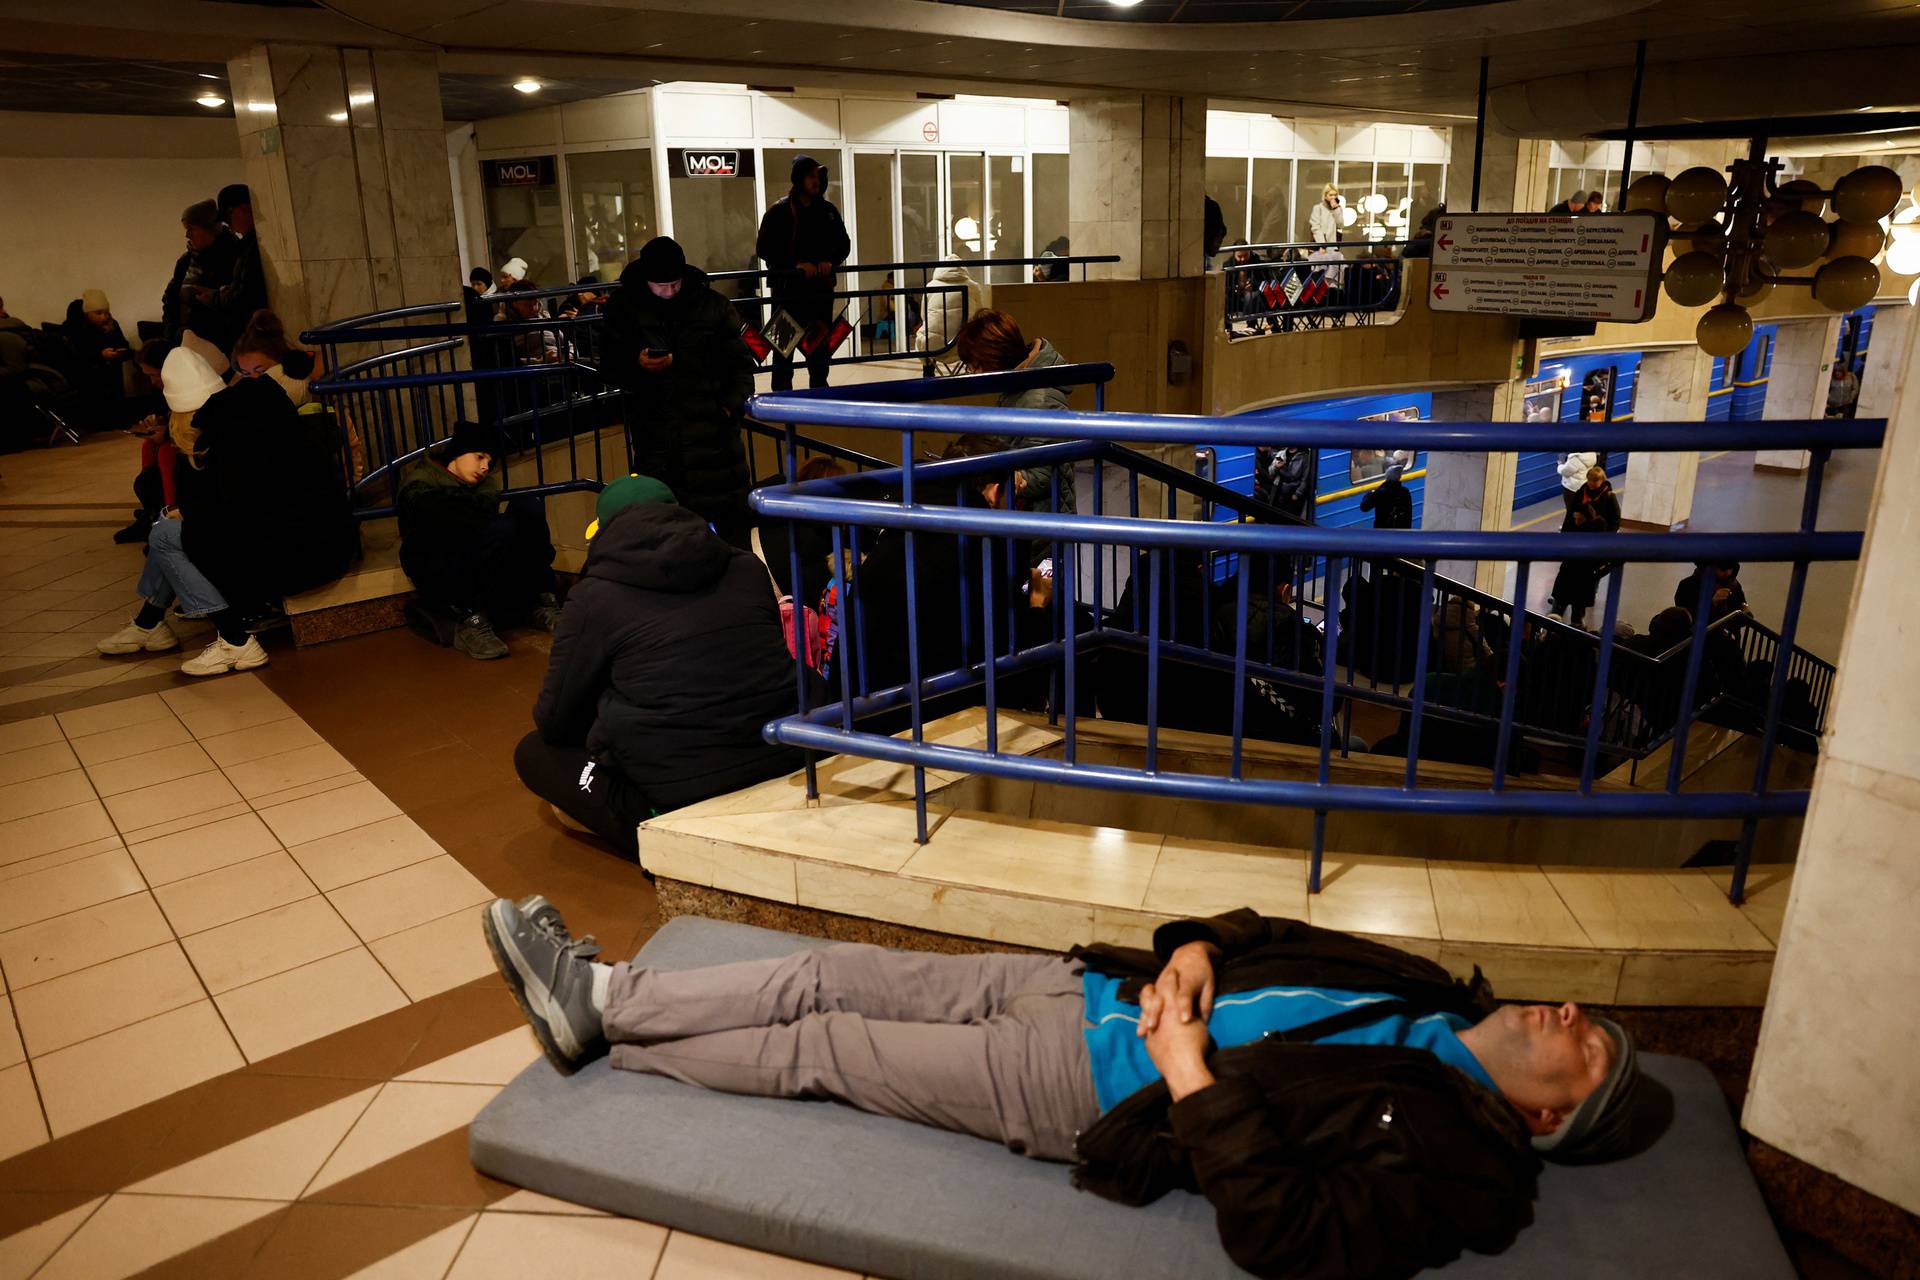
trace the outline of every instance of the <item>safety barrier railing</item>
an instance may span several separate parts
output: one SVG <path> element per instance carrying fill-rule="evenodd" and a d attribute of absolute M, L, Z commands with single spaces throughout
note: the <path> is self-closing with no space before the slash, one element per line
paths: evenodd
<path fill-rule="evenodd" d="M 1806 448 L 1813 454 L 1797 532 L 1616 534 L 1326 528 L 1154 518 L 1137 507 L 1139 464 L 1121 451 L 1196 441 L 1483 452 L 1523 448 L 1532 439 L 1523 424 L 1314 421 L 1255 424 L 1229 419 L 1045 412 L 764 395 L 753 402 L 754 416 L 790 428 L 863 428 L 898 440 L 899 466 L 759 489 L 752 500 L 763 519 L 826 525 L 832 565 L 850 569 L 852 587 L 830 603 L 832 627 L 858 651 L 836 653 L 827 673 L 839 696 L 810 706 L 800 678 L 800 711 L 767 726 L 769 739 L 817 752 L 844 752 L 912 765 L 923 839 L 927 767 L 1178 798 L 1280 804 L 1314 811 L 1310 888 L 1318 891 L 1328 812 L 1355 810 L 1451 815 L 1740 820 L 1730 896 L 1740 901 L 1758 821 L 1805 812 L 1807 792 L 1770 786 L 1793 662 L 1771 661 L 1754 730 L 1761 739 L 1752 786 L 1739 790 L 1682 790 L 1688 740 L 1701 714 L 1712 640 L 1711 574 L 1704 574 L 1671 703 L 1622 687 L 1615 674 L 1633 665 L 1616 637 L 1622 576 L 1645 565 L 1780 561 L 1793 566 L 1775 651 L 1791 654 L 1810 564 L 1858 558 L 1861 534 L 1816 530 L 1821 478 L 1831 450 L 1877 448 L 1884 421 L 1609 425 L 1604 434 L 1573 423 L 1567 444 L 1647 451 Z M 1571 558 L 1616 564 L 1578 726 L 1565 789 L 1511 785 L 1527 767 L 1521 715 L 1551 657 L 1530 624 L 1460 674 L 1432 669 L 1439 560 L 1513 561 L 1510 617 L 1521 619 L 1534 565 Z M 1341 703 L 1357 695 L 1349 641 L 1372 625 L 1410 639 L 1414 659 L 1399 746 L 1407 761 L 1399 787 L 1330 781 L 1331 761 L 1353 744 L 1339 728 Z M 1673 715 L 1661 733 L 1671 752 L 1664 787 L 1596 789 L 1611 704 L 1635 699 L 1639 717 Z M 1196 697 L 1212 698 L 1231 749 L 1224 776 L 1167 770 L 1159 759 L 1159 729 Z M 1110 694 L 1132 696 L 1147 729 L 1142 768 L 1079 760 L 1075 726 Z M 1063 725 L 1059 759 L 1002 753 L 994 727 L 1001 706 L 1042 706 Z M 1250 777 L 1243 764 L 1246 739 L 1291 734 L 1318 747 L 1313 781 Z M 929 702 L 957 697 L 986 704 L 987 740 L 979 749 L 925 741 Z M 924 463 L 914 441 L 924 431 L 1056 442 Z M 1466 756 L 1489 769 L 1486 788 L 1423 785 L 1420 761 Z M 1320 624 L 1309 624 L 1270 580 L 1303 582 L 1309 567 L 1325 584 Z M 1385 627 L 1386 610 L 1353 584 L 1407 577 L 1418 574 L 1398 596 L 1413 625 Z M 1039 510 L 1013 510 L 1017 473 L 1052 475 Z M 1091 475 L 1090 511 L 1070 515 L 1060 501 L 1062 474 Z M 1199 591 L 1207 555 L 1238 557 L 1224 592 Z M 1105 512 L 1109 467 L 1127 476 L 1127 514 Z M 1195 666 L 1215 679 L 1184 683 L 1176 667 Z M 905 715 L 904 739 L 873 719 Z M 1129 587 L 1109 604 L 1116 569 Z"/>
<path fill-rule="evenodd" d="M 1218 268 L 1225 275 L 1225 326 L 1230 335 L 1243 336 L 1370 324 L 1398 310 L 1402 300 L 1402 250 L 1415 241 L 1383 240 L 1324 243 L 1315 242 L 1229 246 L 1222 250 Z"/>

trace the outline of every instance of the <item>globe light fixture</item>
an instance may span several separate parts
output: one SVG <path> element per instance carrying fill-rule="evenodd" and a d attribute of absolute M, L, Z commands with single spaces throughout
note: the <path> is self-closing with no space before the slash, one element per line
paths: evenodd
<path fill-rule="evenodd" d="M 1695 335 L 1701 349 L 1725 358 L 1740 352 L 1752 337 L 1752 320 L 1747 308 L 1766 300 L 1778 285 L 1809 286 L 1814 300 L 1831 311 L 1850 312 L 1872 301 L 1880 289 L 1881 273 L 1871 260 L 1885 248 L 1888 269 L 1901 274 L 1920 274 L 1920 203 L 1891 218 L 1905 196 L 1899 175 L 1885 166 L 1868 165 L 1846 174 L 1829 191 L 1806 179 L 1777 182 L 1781 162 L 1764 158 L 1764 140 L 1756 140 L 1750 155 L 1727 166 L 1731 181 L 1706 166 L 1687 169 L 1671 180 L 1649 174 L 1628 187 L 1626 208 L 1665 214 L 1680 225 L 1669 236 L 1670 259 L 1662 283 L 1668 297 L 1682 306 L 1704 306 L 1720 298 L 1699 320 Z M 1813 275 L 1781 274 L 1817 266 Z M 1832 220 L 1821 217 L 1830 205 Z"/>
<path fill-rule="evenodd" d="M 1376 192 L 1368 195 L 1362 203 L 1367 213 L 1374 215 L 1378 215 L 1386 211 L 1387 205 L 1387 199 L 1383 194 Z"/>
<path fill-rule="evenodd" d="M 1342 226 L 1347 227 L 1354 225 L 1358 216 L 1352 205 L 1343 203 L 1339 210 L 1339 219 Z"/>

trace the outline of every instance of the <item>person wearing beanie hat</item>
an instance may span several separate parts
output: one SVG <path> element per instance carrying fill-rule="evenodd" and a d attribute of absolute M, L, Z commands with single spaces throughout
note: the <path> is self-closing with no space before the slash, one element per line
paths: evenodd
<path fill-rule="evenodd" d="M 216 201 L 204 200 L 187 207 L 180 216 L 187 248 L 177 261 L 161 304 L 166 336 L 177 343 L 190 330 L 225 354 L 238 336 L 245 317 L 237 317 L 221 301 L 221 291 L 232 283 L 236 264 L 243 246 L 223 222 Z"/>
<path fill-rule="evenodd" d="M 699 514 L 675 501 L 672 489 L 653 476 L 633 475 L 609 483 L 600 495 L 585 564 L 562 613 L 534 717 L 536 729 L 515 748 L 515 767 L 527 788 L 553 806 L 563 823 L 601 838 L 629 861 L 637 858 L 637 824 L 653 813 L 665 812 L 790 772 L 799 764 L 798 752 L 766 743 L 760 726 L 795 709 L 794 670 L 781 627 L 779 606 L 760 560 L 718 538 Z"/>
<path fill-rule="evenodd" d="M 105 291 L 92 287 L 70 303 L 61 329 L 79 360 L 78 389 L 84 398 L 85 412 L 102 425 L 122 428 L 130 421 L 128 397 L 133 393 L 133 349 L 113 314 Z"/>
<path fill-rule="evenodd" d="M 833 296 L 836 271 L 850 253 L 850 241 L 841 212 L 826 196 L 830 173 L 810 155 L 798 155 L 792 163 L 790 190 L 768 208 L 759 226 L 755 251 L 769 273 L 768 287 L 773 314 L 783 310 L 806 335 L 809 385 L 826 386 L 838 313 Z M 776 348 L 772 356 L 772 390 L 791 390 L 793 383 L 793 361 L 791 355 Z"/>
<path fill-rule="evenodd" d="M 712 288 L 704 271 L 688 265 L 682 247 L 664 235 L 650 240 L 622 273 L 621 286 L 605 304 L 601 375 L 625 391 L 623 413 L 635 466 L 667 483 L 682 503 L 708 520 L 726 541 L 743 548 L 750 544 L 751 513 L 747 505 L 750 477 L 741 435 L 746 400 L 751 393 L 754 360 L 741 337 L 739 320 L 731 303 Z"/>
<path fill-rule="evenodd" d="M 556 556 L 541 499 L 523 494 L 502 499 L 504 448 L 495 428 L 463 419 L 448 438 L 403 468 L 397 501 L 401 565 L 416 588 L 417 598 L 406 606 L 407 623 L 417 634 L 480 660 L 505 658 L 510 650 L 496 629 L 525 622 L 551 633 L 561 616 L 552 564 Z"/>
<path fill-rule="evenodd" d="M 526 278 L 529 266 L 523 258 L 516 256 L 506 261 L 499 269 L 495 276 L 494 292 L 505 292 Z"/>

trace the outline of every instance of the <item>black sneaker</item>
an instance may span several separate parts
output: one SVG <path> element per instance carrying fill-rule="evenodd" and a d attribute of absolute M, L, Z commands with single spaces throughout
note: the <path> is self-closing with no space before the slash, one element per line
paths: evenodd
<path fill-rule="evenodd" d="M 455 649 L 479 660 L 504 659 L 509 653 L 508 645 L 498 636 L 486 614 L 474 613 L 461 620 L 455 627 L 453 645 Z"/>
<path fill-rule="evenodd" d="M 555 595 L 549 592 L 544 592 L 537 595 L 535 607 L 529 618 L 532 625 L 545 632 L 552 633 L 556 631 L 561 615 L 561 606 Z"/>
<path fill-rule="evenodd" d="M 147 539 L 153 522 L 144 511 L 135 510 L 132 522 L 112 535 L 112 541 L 117 544 L 144 543 Z"/>
<path fill-rule="evenodd" d="M 511 900 L 498 898 L 483 908 L 483 931 L 495 962 L 551 1063 L 567 1075 L 606 1049 L 601 1016 L 592 1001 L 592 969 L 589 957 L 599 952 L 592 938 L 574 939 L 568 934 L 557 910 L 537 895 L 524 901 L 535 909 L 530 916 Z"/>

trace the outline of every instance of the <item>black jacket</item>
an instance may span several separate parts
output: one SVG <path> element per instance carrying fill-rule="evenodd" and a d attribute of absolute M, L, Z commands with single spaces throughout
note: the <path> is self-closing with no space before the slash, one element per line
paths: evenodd
<path fill-rule="evenodd" d="M 642 504 L 623 509 L 603 525 L 592 542 L 580 581 L 570 591 L 554 641 L 547 675 L 534 712 L 536 727 L 550 745 L 584 747 L 596 758 L 610 761 L 645 792 L 652 807 L 666 811 L 757 783 L 799 767 L 799 753 L 763 741 L 761 726 L 795 710 L 794 668 L 781 633 L 779 608 L 765 569 L 751 554 L 731 547 L 713 534 L 699 515 L 678 504 Z"/>
<path fill-rule="evenodd" d="M 220 314 L 222 324 L 238 335 L 244 331 L 254 312 L 269 305 L 265 274 L 261 258 L 258 232 L 244 237 L 236 236 L 237 249 L 229 282 L 221 288 L 214 304 Z"/>
<path fill-rule="evenodd" d="M 1123 1203 L 1144 1205 L 1177 1188 L 1204 1194 L 1214 1207 L 1221 1241 L 1234 1261 L 1259 1277 L 1400 1277 L 1449 1262 L 1466 1249 L 1498 1253 L 1529 1223 L 1539 1167 L 1521 1118 L 1506 1101 L 1421 1049 L 1385 1046 L 1300 1044 L 1266 1040 L 1209 1055 L 1216 1083 L 1173 1104 L 1163 1082 L 1131 1094 L 1080 1136 L 1076 1144 L 1075 1185 Z M 1123 977 L 1122 998 L 1133 999 L 1179 945 L 1200 938 L 1222 948 L 1215 965 L 1217 995 L 1285 984 L 1388 993 L 1426 1012 L 1450 1012 L 1478 1020 L 1494 1007 L 1491 990 L 1476 971 L 1471 983 L 1456 982 L 1440 965 L 1377 943 L 1244 909 L 1209 919 L 1176 921 L 1155 932 L 1153 953 L 1104 945 L 1077 948 L 1073 954 L 1099 972 Z"/>
<path fill-rule="evenodd" d="M 1291 513 L 1306 522 L 1311 522 L 1314 505 L 1314 457 L 1311 450 L 1297 447 L 1285 450 L 1260 446 L 1255 449 L 1256 470 L 1254 479 L 1256 499 Z"/>
<path fill-rule="evenodd" d="M 265 377 L 241 380 L 210 398 L 193 419 L 199 434 L 193 458 L 182 452 L 176 461 L 176 497 L 184 522 L 182 537 L 187 556 L 234 606 L 277 600 L 339 578 L 359 552 L 358 530 L 345 495 L 329 417 L 319 413 L 298 414 L 279 385 Z"/>
<path fill-rule="evenodd" d="M 224 351 L 229 350 L 244 328 L 245 315 L 235 323 L 233 307 L 223 306 L 218 297 L 206 303 L 183 294 L 183 286 L 205 287 L 219 291 L 231 286 L 242 249 L 241 240 L 224 227 L 204 250 L 189 249 L 177 259 L 173 274 L 163 296 L 163 320 L 167 337 L 177 342 L 184 330 L 191 330 Z"/>
<path fill-rule="evenodd" d="M 837 266 L 845 261 L 852 247 L 840 210 L 822 194 L 803 205 L 790 192 L 768 208 L 761 221 L 756 240 L 756 254 L 774 274 L 768 288 L 775 302 L 793 310 L 797 321 L 824 317 L 827 296 L 833 292 L 834 280 L 831 275 L 808 278 L 795 274 L 799 263 L 831 262 Z"/>
<path fill-rule="evenodd" d="M 1374 527 L 1380 529 L 1412 529 L 1413 511 L 1413 499 L 1410 491 L 1397 476 L 1363 495 L 1359 505 L 1360 511 L 1374 511 Z"/>
<path fill-rule="evenodd" d="M 746 521 L 750 476 L 739 425 L 751 392 L 754 360 L 740 336 L 740 322 L 731 303 L 711 288 L 703 271 L 689 266 L 678 295 L 664 300 L 652 294 L 637 261 L 628 266 L 605 311 L 600 372 L 606 380 L 628 391 L 624 411 L 638 471 L 664 481 L 683 505 L 717 523 Z M 648 373 L 639 366 L 638 356 L 650 347 L 672 352 L 672 365 L 662 373 Z"/>
<path fill-rule="evenodd" d="M 1709 621 L 1715 621 L 1746 606 L 1748 600 L 1737 575 L 1723 583 L 1717 583 L 1709 589 Z M 1697 566 L 1695 570 L 1677 584 L 1673 596 L 1674 604 L 1691 612 L 1697 608 L 1701 575 L 1714 575 L 1713 566 Z M 1714 603 L 1712 598 L 1723 585 L 1730 593 L 1726 601 Z"/>

